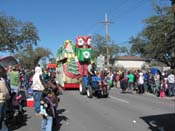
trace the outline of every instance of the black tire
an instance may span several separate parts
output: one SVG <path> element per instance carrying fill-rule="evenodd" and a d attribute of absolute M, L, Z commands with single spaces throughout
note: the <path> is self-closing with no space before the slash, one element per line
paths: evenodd
<path fill-rule="evenodd" d="M 94 91 L 93 95 L 98 98 L 101 98 L 101 90 L 94 90 Z"/>
<path fill-rule="evenodd" d="M 79 91 L 81 95 L 85 95 L 86 94 L 86 90 L 83 80 L 81 80 L 80 83 L 79 87 Z"/>
<path fill-rule="evenodd" d="M 106 90 L 101 91 L 103 92 L 102 95 L 104 98 L 107 98 L 109 95 L 108 91 Z"/>
<path fill-rule="evenodd" d="M 108 98 L 109 94 L 108 93 L 104 95 L 104 98 Z"/>
<path fill-rule="evenodd" d="M 92 98 L 93 96 L 93 90 L 91 86 L 88 86 L 87 91 L 87 96 L 88 98 Z"/>

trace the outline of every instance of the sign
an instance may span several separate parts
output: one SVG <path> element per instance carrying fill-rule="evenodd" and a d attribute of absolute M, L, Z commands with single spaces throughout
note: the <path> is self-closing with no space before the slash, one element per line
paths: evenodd
<path fill-rule="evenodd" d="M 96 63 L 97 67 L 98 68 L 103 68 L 105 63 L 105 56 L 101 55 L 100 54 L 97 58 L 97 65 Z"/>

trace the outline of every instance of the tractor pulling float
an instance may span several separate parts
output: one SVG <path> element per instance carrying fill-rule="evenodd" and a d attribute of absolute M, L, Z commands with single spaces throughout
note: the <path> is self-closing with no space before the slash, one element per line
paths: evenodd
<path fill-rule="evenodd" d="M 88 66 L 92 60 L 92 52 L 91 37 L 89 36 L 77 36 L 76 39 L 76 43 L 74 44 L 69 40 L 65 40 L 64 42 L 57 51 L 57 55 L 56 62 L 57 65 L 56 70 L 56 79 L 57 83 L 65 89 L 79 89 L 80 94 L 82 95 L 87 94 L 88 97 L 92 99 L 93 95 L 108 97 L 108 92 L 106 86 L 107 85 L 101 84 L 104 82 L 100 81 L 100 82 L 96 79 L 99 77 L 95 76 L 92 76 L 92 83 L 90 84 L 88 84 Z"/>

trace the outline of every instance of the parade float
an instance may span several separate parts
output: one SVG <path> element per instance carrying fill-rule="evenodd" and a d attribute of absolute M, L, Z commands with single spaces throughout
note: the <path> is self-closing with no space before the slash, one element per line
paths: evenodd
<path fill-rule="evenodd" d="M 75 45 L 71 40 L 65 40 L 63 44 L 61 45 L 57 51 L 56 61 L 57 65 L 56 70 L 56 79 L 57 83 L 65 89 L 79 89 L 80 85 L 80 82 L 83 76 L 87 76 L 87 68 L 89 63 L 90 63 L 92 51 L 91 44 L 91 37 L 89 36 L 78 36 L 76 37 L 76 41 Z"/>

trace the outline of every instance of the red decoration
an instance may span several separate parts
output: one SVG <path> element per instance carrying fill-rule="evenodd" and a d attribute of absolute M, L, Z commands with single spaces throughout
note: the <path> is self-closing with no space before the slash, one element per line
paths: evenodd
<path fill-rule="evenodd" d="M 79 84 L 77 83 L 65 83 L 64 85 L 64 89 L 76 89 L 77 88 L 78 89 L 79 88 Z"/>
<path fill-rule="evenodd" d="M 76 39 L 76 48 L 91 48 L 91 45 L 88 45 L 88 41 L 92 38 L 89 36 L 77 36 Z M 80 46 L 78 44 L 78 40 L 81 39 L 82 39 L 84 44 Z"/>

